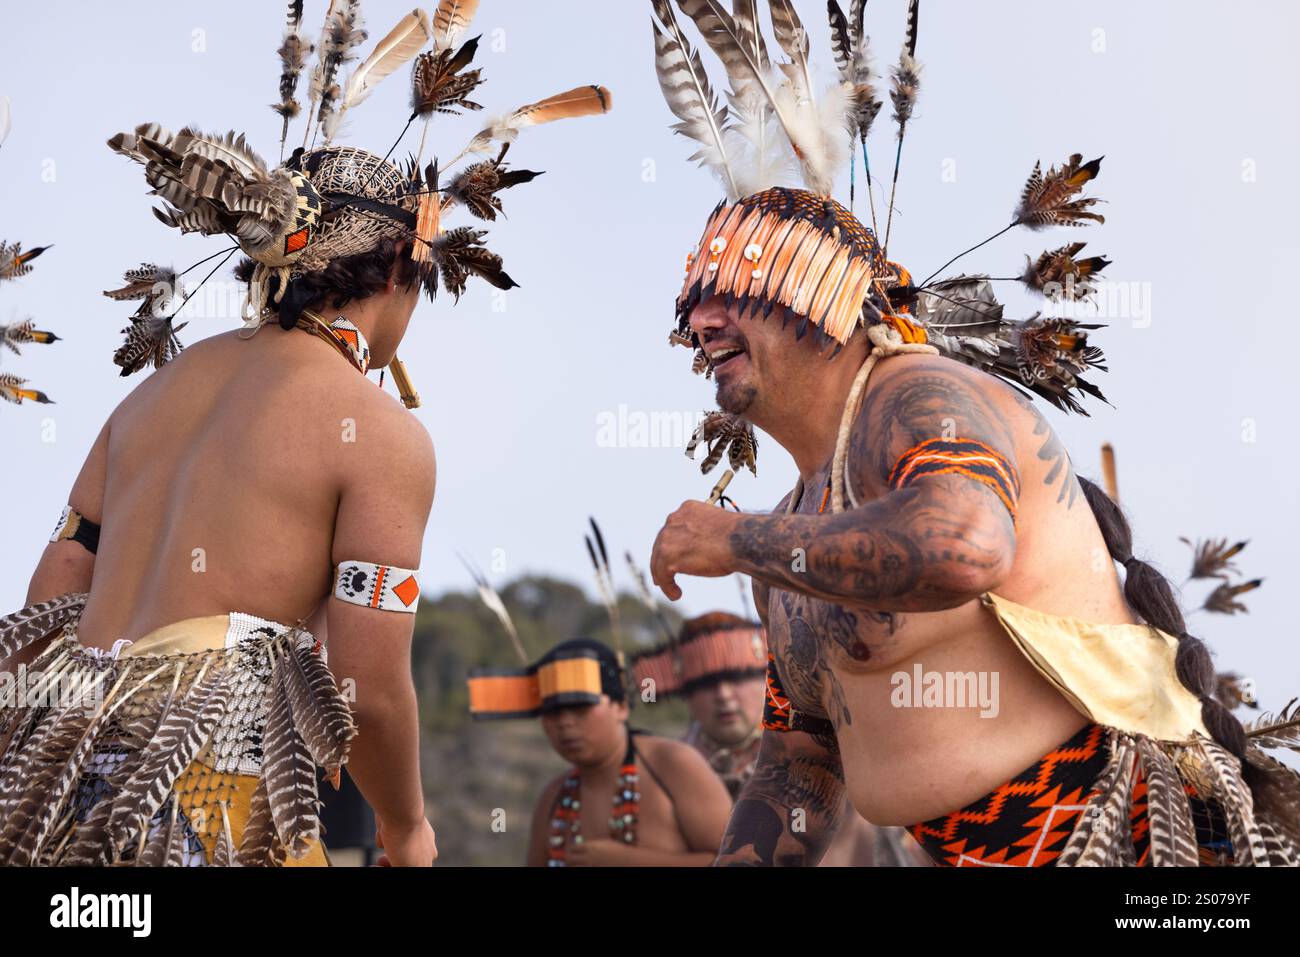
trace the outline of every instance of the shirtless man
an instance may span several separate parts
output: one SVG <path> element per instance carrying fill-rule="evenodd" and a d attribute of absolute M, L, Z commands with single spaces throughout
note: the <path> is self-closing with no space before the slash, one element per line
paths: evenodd
<path fill-rule="evenodd" d="M 918 825 L 972 804 L 1078 734 L 1075 753 L 1099 754 L 1101 730 L 1036 671 L 981 599 L 990 593 L 1043 613 L 1110 625 L 1168 616 L 1146 590 L 1148 608 L 1129 608 L 1109 555 L 1127 564 L 1130 587 L 1152 571 L 1125 553 L 1115 515 L 1094 518 L 1093 488 L 1087 497 L 1050 425 L 1024 395 L 982 372 L 933 354 L 886 356 L 875 368 L 848 437 L 843 498 L 857 506 L 827 510 L 840 416 L 872 343 L 859 327 L 828 362 L 824 336 L 795 337 L 784 322 L 724 297 L 684 295 L 678 310 L 712 366 L 720 407 L 761 428 L 790 452 L 799 469 L 800 487 L 769 515 L 736 513 L 690 500 L 669 516 L 654 545 L 652 577 L 671 600 L 682 595 L 676 576 L 750 574 L 769 640 L 788 730 L 765 732 L 756 769 L 731 818 L 719 863 L 816 864 L 835 830 L 846 793 L 857 812 L 876 825 Z M 922 672 L 997 677 L 996 708 L 898 706 L 898 676 Z M 787 216 L 801 206 L 764 195 L 747 201 Z M 723 245 L 706 233 L 699 256 L 720 253 Z M 1090 779 L 1071 782 L 1085 796 L 1099 771 L 1093 765 Z"/>
<path fill-rule="evenodd" d="M 595 642 L 570 642 L 557 647 L 558 651 L 581 645 L 598 653 L 605 678 L 598 702 L 565 706 L 543 706 L 541 723 L 554 750 L 573 767 L 544 787 L 534 810 L 527 860 L 528 866 L 707 866 L 714 861 L 732 803 L 724 787 L 702 756 L 687 744 L 629 729 L 628 709 L 613 651 Z"/>
<path fill-rule="evenodd" d="M 352 559 L 375 559 L 406 569 L 419 568 L 423 534 L 434 494 L 435 462 L 429 435 L 419 421 L 320 338 L 273 326 L 248 339 L 232 331 L 196 343 L 139 385 L 110 415 L 73 486 L 68 504 L 86 520 L 102 527 L 95 553 L 67 537 L 48 544 L 29 586 L 28 604 L 71 592 L 89 592 L 76 632 L 84 647 L 108 650 L 117 642 L 134 641 L 169 623 L 237 610 L 279 623 L 312 618 L 318 638 L 328 633 L 328 664 L 335 677 L 356 682 L 352 713 L 359 729 L 346 768 L 375 812 L 389 863 L 429 866 L 437 854 L 425 813 L 418 758 L 416 698 L 408 667 L 414 615 L 382 613 L 333 596 L 335 566 Z M 371 362 L 382 366 L 392 359 L 418 301 L 419 287 L 402 280 L 400 244 L 364 255 L 390 279 L 386 287 L 334 309 L 327 293 L 314 306 L 350 321 L 369 343 Z M 40 642 L 20 654 L 28 661 L 44 646 Z"/>

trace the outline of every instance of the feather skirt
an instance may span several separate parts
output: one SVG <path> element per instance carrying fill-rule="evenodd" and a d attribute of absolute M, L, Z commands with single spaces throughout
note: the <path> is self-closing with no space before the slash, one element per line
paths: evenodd
<path fill-rule="evenodd" d="M 1295 866 L 1300 863 L 1300 844 L 1295 837 L 1297 822 L 1280 817 L 1275 808 L 1257 805 L 1241 774 L 1241 763 L 1216 743 L 1200 737 L 1185 743 L 1158 742 L 1144 735 L 1129 734 L 1112 728 L 1108 732 L 1108 761 L 1055 864 L 1059 866 L 1136 866 L 1133 823 L 1137 818 L 1146 820 L 1149 840 L 1148 863 L 1154 866 Z M 1214 804 L 1222 813 L 1225 829 L 1211 847 L 1197 837 L 1189 796 Z M 1252 764 L 1270 760 L 1257 744 L 1248 745 L 1248 758 Z M 1300 776 L 1291 773 L 1290 801 L 1300 801 Z M 1135 814 L 1135 799 L 1145 801 L 1145 814 Z"/>
<path fill-rule="evenodd" d="M 99 653 L 76 642 L 75 627 L 85 596 L 66 596 L 0 619 L 0 648 L 9 654 L 42 637 L 57 635 L 25 671 L 22 697 L 0 715 L 0 864 L 15 866 L 272 866 L 326 863 L 320 841 L 318 778 L 322 766 L 332 774 L 344 763 L 356 725 L 325 663 L 321 644 L 303 630 L 239 614 L 219 617 L 215 646 L 172 653 Z M 149 648 L 147 636 L 132 651 Z"/>

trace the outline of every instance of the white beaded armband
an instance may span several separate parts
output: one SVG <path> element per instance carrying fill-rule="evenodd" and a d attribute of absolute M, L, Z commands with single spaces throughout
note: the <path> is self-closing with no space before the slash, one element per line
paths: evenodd
<path fill-rule="evenodd" d="M 338 564 L 334 596 L 343 601 L 376 609 L 414 614 L 417 608 L 420 591 L 416 576 L 419 570 L 410 570 L 358 561 L 345 561 Z"/>

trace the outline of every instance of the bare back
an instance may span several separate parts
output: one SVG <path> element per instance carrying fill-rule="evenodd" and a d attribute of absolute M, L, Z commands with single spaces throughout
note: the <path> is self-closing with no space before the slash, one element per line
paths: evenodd
<path fill-rule="evenodd" d="M 233 332 L 202 340 L 141 383 L 113 412 L 107 427 L 100 545 L 90 595 L 78 634 L 83 643 L 104 648 L 119 638 L 136 639 L 158 627 L 189 617 L 239 611 L 286 623 L 310 616 L 329 592 L 333 559 L 331 549 L 341 494 L 368 467 L 385 468 L 379 437 L 397 430 L 423 429 L 410 415 L 320 339 L 270 325 L 248 340 Z"/>

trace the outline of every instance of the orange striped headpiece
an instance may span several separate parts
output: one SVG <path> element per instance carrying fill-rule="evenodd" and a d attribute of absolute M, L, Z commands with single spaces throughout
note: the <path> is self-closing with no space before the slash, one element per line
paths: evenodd
<path fill-rule="evenodd" d="M 623 677 L 614 652 L 599 642 L 581 639 L 564 643 L 554 648 L 531 666 L 521 669 L 477 668 L 470 672 L 468 683 L 471 718 L 481 720 L 534 717 L 542 713 L 565 707 L 598 703 L 605 694 L 615 701 L 626 701 Z"/>
<path fill-rule="evenodd" d="M 679 640 L 634 657 L 630 665 L 633 683 L 639 687 L 648 679 L 654 682 L 656 694 L 666 696 L 688 694 L 698 685 L 727 678 L 762 677 L 766 669 L 767 652 L 766 641 L 760 625 L 728 614 L 712 613 L 686 621 Z"/>
<path fill-rule="evenodd" d="M 714 295 L 726 295 L 728 303 L 770 314 L 773 309 L 780 309 L 783 320 L 796 319 L 796 337 L 801 339 L 811 327 L 843 345 L 859 326 L 896 311 L 890 301 L 904 285 L 911 286 L 904 269 L 886 261 L 873 233 L 837 201 L 805 190 L 776 187 L 756 193 L 731 206 L 720 204 L 711 216 L 698 246 L 688 259 L 686 280 L 677 300 L 677 333 L 690 338 L 689 316 L 694 307 Z"/>

